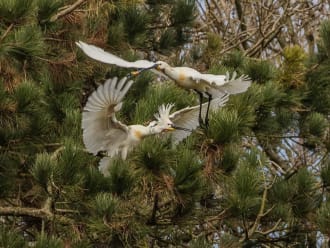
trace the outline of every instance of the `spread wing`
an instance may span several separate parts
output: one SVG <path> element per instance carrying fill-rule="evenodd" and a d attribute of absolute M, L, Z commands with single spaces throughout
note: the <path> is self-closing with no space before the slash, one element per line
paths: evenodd
<path fill-rule="evenodd" d="M 222 92 L 225 92 L 231 94 L 236 94 L 244 92 L 249 88 L 251 84 L 251 80 L 249 79 L 247 75 L 242 75 L 238 78 L 236 72 L 233 73 L 231 77 L 229 73 L 227 71 L 226 75 L 218 75 L 208 74 L 196 73 L 190 77 L 194 80 L 194 81 L 207 83 L 211 85 L 216 89 Z M 213 93 L 212 91 L 211 94 Z"/>
<path fill-rule="evenodd" d="M 125 140 L 128 134 L 128 127 L 116 119 L 115 113 L 119 111 L 122 105 L 122 100 L 134 81 L 125 81 L 128 79 L 125 77 L 120 80 L 116 78 L 108 79 L 104 84 L 99 86 L 90 96 L 83 110 L 82 117 L 83 141 L 87 150 L 95 155 L 100 151 L 106 151 L 110 157 L 118 153 L 120 146 Z"/>
<path fill-rule="evenodd" d="M 76 41 L 76 45 L 81 48 L 84 53 L 91 58 L 92 58 L 98 61 L 109 64 L 116 65 L 120 67 L 129 68 L 147 68 L 153 66 L 154 64 L 153 62 L 146 60 L 138 60 L 134 62 L 129 62 L 118 57 L 108 52 L 107 52 L 100 48 L 93 45 L 90 45 L 81 41 L 77 42 Z"/>
<path fill-rule="evenodd" d="M 198 115 L 199 117 L 199 105 L 196 105 L 196 106 L 184 108 L 173 113 L 169 116 L 170 120 L 172 121 L 175 126 L 182 127 L 188 129 L 193 130 L 197 128 L 199 124 Z M 224 106 L 228 100 L 230 95 L 226 94 L 221 97 L 216 98 L 211 101 L 210 107 L 210 111 L 214 111 Z M 191 134 L 191 132 L 182 130 L 176 130 L 172 132 L 171 133 L 171 137 L 174 144 L 177 144 Z M 205 118 L 208 103 L 204 103 L 203 105 L 202 103 L 202 118 Z"/>

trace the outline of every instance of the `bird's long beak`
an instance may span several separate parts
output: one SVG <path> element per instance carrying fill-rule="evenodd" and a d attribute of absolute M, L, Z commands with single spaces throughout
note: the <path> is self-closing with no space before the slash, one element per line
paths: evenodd
<path fill-rule="evenodd" d="M 189 132 L 191 132 L 193 131 L 187 128 L 177 126 L 173 125 L 172 124 L 172 128 L 175 130 L 181 130 Z"/>
<path fill-rule="evenodd" d="M 168 131 L 173 131 L 177 130 L 173 127 L 167 127 L 169 128 L 166 128 L 163 130 L 167 132 Z"/>
<path fill-rule="evenodd" d="M 129 75 L 132 76 L 136 76 L 143 72 L 144 71 L 156 68 L 158 66 L 157 64 L 153 64 L 155 65 L 146 68 L 142 68 L 135 71 L 130 72 Z"/>

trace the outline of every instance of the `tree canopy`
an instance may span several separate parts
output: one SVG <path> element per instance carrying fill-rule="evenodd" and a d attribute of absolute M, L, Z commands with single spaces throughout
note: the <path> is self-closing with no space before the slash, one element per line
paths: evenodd
<path fill-rule="evenodd" d="M 330 156 L 329 124 L 330 104 L 330 22 L 320 7 L 330 8 L 326 1 L 296 3 L 269 0 L 269 6 L 238 1 L 224 12 L 217 10 L 227 1 L 159 0 L 136 1 L 78 0 L 0 0 L 0 247 L 215 247 L 320 247 L 329 244 L 330 226 Z M 225 107 L 211 114 L 209 128 L 200 128 L 175 147 L 168 138 L 148 137 L 125 160 L 115 159 L 106 178 L 98 169 L 98 163 L 102 154 L 94 155 L 86 152 L 82 139 L 81 113 L 89 95 L 108 78 L 124 76 L 130 71 L 94 61 L 83 54 L 74 43 L 81 40 L 100 47 L 128 60 L 140 59 L 163 60 L 173 65 L 186 65 L 206 73 L 223 74 L 227 71 L 248 75 L 254 82 L 246 93 L 231 96 Z M 158 78 L 148 71 L 134 78 L 134 83 L 127 95 L 119 118 L 129 124 L 149 122 L 160 104 L 175 103 L 176 109 L 198 104 L 197 95 L 179 88 L 170 80 L 159 82 Z M 257 20 L 272 16 L 264 26 Z M 301 30 L 300 25 L 312 33 L 313 39 Z M 236 10 L 231 20 L 229 10 Z M 258 13 L 249 18 L 246 13 Z M 303 12 L 304 20 L 298 22 Z M 317 22 L 319 14 L 323 22 Z"/>

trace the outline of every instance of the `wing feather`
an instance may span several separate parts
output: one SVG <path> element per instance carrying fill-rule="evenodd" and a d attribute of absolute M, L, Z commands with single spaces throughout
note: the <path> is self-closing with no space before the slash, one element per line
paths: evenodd
<path fill-rule="evenodd" d="M 134 62 L 129 62 L 118 57 L 108 52 L 107 52 L 100 48 L 93 45 L 90 45 L 81 41 L 77 41 L 79 42 L 76 42 L 76 45 L 81 48 L 84 53 L 91 58 L 104 63 L 115 65 L 126 68 L 147 68 L 153 66 L 154 64 L 153 62 L 146 60 L 138 60 Z"/>
<path fill-rule="evenodd" d="M 216 89 L 222 92 L 226 92 L 230 94 L 236 94 L 244 92 L 249 88 L 251 84 L 251 80 L 245 75 L 238 77 L 236 72 L 233 72 L 232 77 L 230 77 L 230 75 L 227 71 L 226 75 L 217 75 L 209 74 L 195 73 L 195 74 L 191 76 L 191 79 L 197 82 L 203 82 L 211 85 Z"/>
<path fill-rule="evenodd" d="M 174 123 L 174 125 L 192 130 L 196 129 L 198 127 L 199 123 L 198 117 L 199 113 L 199 105 L 196 105 L 196 106 L 184 108 L 173 113 L 169 116 L 170 120 Z M 210 111 L 213 111 L 224 106 L 228 100 L 230 95 L 226 94 L 221 97 L 216 98 L 211 101 L 210 107 Z M 182 130 L 176 130 L 170 133 L 173 135 L 171 137 L 174 144 L 178 143 L 190 135 L 190 132 Z M 204 103 L 203 105 L 202 103 L 202 118 L 205 118 L 208 103 Z"/>
<path fill-rule="evenodd" d="M 123 98 L 133 83 L 131 80 L 126 82 L 127 78 L 122 78 L 119 82 L 116 77 L 112 79 L 108 79 L 104 84 L 99 86 L 96 91 L 93 92 L 89 98 L 83 110 L 82 117 L 83 140 L 86 148 L 91 153 L 96 154 L 100 151 L 106 151 L 109 157 L 117 154 L 120 147 L 127 137 L 128 133 L 128 127 L 116 119 L 115 113 L 120 110 Z"/>

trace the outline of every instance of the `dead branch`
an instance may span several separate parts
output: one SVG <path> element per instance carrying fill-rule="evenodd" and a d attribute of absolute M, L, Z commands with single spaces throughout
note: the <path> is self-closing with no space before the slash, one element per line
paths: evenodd
<path fill-rule="evenodd" d="M 48 209 L 44 208 L 39 209 L 37 208 L 16 207 L 0 207 L 0 216 L 21 216 L 19 217 L 25 216 L 29 216 L 49 221 L 55 219 L 63 224 L 72 224 L 73 220 L 64 216 L 54 215 L 56 214 L 51 213 Z"/>
<path fill-rule="evenodd" d="M 53 22 L 54 22 L 68 14 L 72 12 L 76 9 L 87 0 L 77 0 L 76 2 L 63 10 L 62 10 L 50 18 L 50 21 Z"/>
<path fill-rule="evenodd" d="M 200 13 L 201 17 L 201 22 L 204 22 L 206 28 L 203 32 L 212 32 L 218 34 L 223 40 L 223 46 L 222 50 L 226 52 L 232 49 L 238 48 L 249 56 L 273 58 L 275 60 L 282 55 L 281 51 L 287 46 L 293 44 L 297 44 L 308 50 L 312 51 L 318 36 L 318 28 L 322 20 L 327 19 L 329 14 L 323 11 L 326 9 L 326 1 L 270 1 L 262 2 L 233 0 L 235 1 L 213 0 L 204 0 L 202 4 L 199 1 L 199 5 L 204 7 Z M 306 41 L 306 36 L 311 37 L 309 44 Z M 252 33 L 245 32 L 248 30 L 257 30 Z"/>

